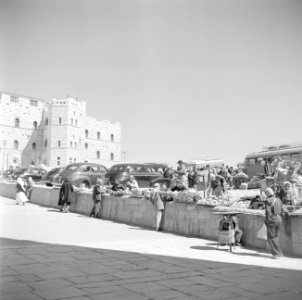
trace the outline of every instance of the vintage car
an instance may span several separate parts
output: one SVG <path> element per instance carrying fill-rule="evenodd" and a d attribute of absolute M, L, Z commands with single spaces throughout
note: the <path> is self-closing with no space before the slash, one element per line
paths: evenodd
<path fill-rule="evenodd" d="M 43 176 L 41 180 L 41 183 L 46 185 L 49 186 L 53 186 L 55 179 L 65 168 L 63 167 L 57 167 L 52 169 Z"/>
<path fill-rule="evenodd" d="M 156 178 L 162 178 L 163 174 L 157 171 L 149 165 L 133 163 L 127 163 L 123 164 L 118 164 L 114 165 L 110 168 L 106 174 L 106 178 L 108 179 L 110 184 L 113 184 L 117 182 L 124 182 L 128 180 L 131 176 L 135 178 L 138 183 L 139 187 L 150 187 L 150 182 Z"/>
<path fill-rule="evenodd" d="M 94 163 L 74 163 L 67 166 L 54 180 L 54 184 L 62 184 L 65 179 L 69 180 L 72 184 L 78 187 L 83 186 L 90 188 L 91 186 L 96 184 L 97 179 L 101 179 L 104 180 L 105 175 L 107 171 L 106 167 L 102 165 Z"/>

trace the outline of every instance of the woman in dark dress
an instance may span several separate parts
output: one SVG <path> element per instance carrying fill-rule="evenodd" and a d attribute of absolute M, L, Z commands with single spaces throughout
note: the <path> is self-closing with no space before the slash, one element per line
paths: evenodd
<path fill-rule="evenodd" d="M 59 199 L 58 204 L 60 207 L 60 211 L 68 214 L 70 206 L 73 199 L 73 186 L 66 178 L 65 180 L 61 187 L 59 194 Z"/>

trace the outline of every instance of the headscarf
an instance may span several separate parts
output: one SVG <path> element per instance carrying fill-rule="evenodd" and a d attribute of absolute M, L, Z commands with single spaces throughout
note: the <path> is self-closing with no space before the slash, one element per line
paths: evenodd
<path fill-rule="evenodd" d="M 288 181 L 284 181 L 283 183 L 283 187 L 284 189 L 285 185 L 289 185 L 291 188 L 292 184 Z"/>
<path fill-rule="evenodd" d="M 271 188 L 267 188 L 265 191 L 265 194 L 267 198 L 268 198 L 275 195 L 273 190 Z"/>

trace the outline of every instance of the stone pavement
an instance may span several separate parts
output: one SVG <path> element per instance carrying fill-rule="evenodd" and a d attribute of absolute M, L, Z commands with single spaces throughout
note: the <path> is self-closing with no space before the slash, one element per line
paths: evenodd
<path fill-rule="evenodd" d="M 85 300 L 92 299 L 121 299 L 125 300 L 162 299 L 237 299 L 279 299 L 290 298 L 291 300 L 302 299 L 302 259 L 285 257 L 274 261 L 268 253 L 249 249 L 237 248 L 234 253 L 229 253 L 226 248 L 216 249 L 215 242 L 196 238 L 188 238 L 165 233 L 160 233 L 136 227 L 103 220 L 92 219 L 76 214 L 62 214 L 53 209 L 28 204 L 24 207 L 15 205 L 13 200 L 0 197 L 0 299 L 6 300 L 67 299 Z"/>

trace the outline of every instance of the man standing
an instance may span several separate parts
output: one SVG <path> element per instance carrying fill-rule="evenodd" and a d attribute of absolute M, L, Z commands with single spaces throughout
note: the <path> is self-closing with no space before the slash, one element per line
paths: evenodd
<path fill-rule="evenodd" d="M 98 218 L 100 213 L 102 196 L 102 192 L 101 188 L 102 182 L 100 179 L 98 179 L 95 186 L 94 186 L 92 194 L 92 199 L 94 203 L 92 210 L 90 214 L 90 217 L 93 217 Z"/>
<path fill-rule="evenodd" d="M 180 181 L 187 189 L 188 185 L 187 170 L 183 161 L 181 160 L 178 161 L 177 173 L 179 181 Z"/>
<path fill-rule="evenodd" d="M 265 191 L 266 198 L 265 203 L 265 224 L 267 228 L 267 238 L 271 248 L 271 252 L 274 258 L 283 257 L 282 251 L 279 244 L 279 233 L 282 220 L 282 216 L 286 211 L 283 207 L 280 199 L 276 198 L 274 192 L 271 188 L 267 188 Z"/>
<path fill-rule="evenodd" d="M 154 187 L 154 190 L 151 192 L 150 199 L 152 203 L 156 210 L 156 226 L 155 230 L 158 231 L 162 230 L 161 226 L 162 221 L 162 217 L 164 209 L 164 204 L 161 197 L 159 187 L 160 189 L 160 187 L 159 183 L 155 183 L 153 187 Z"/>

